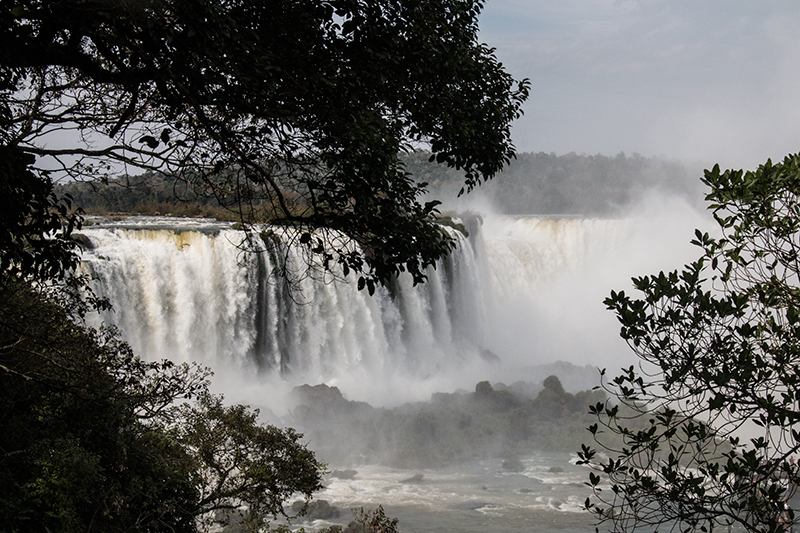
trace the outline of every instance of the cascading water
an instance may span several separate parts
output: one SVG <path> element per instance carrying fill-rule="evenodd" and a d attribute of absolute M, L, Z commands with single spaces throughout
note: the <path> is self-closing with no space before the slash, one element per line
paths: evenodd
<path fill-rule="evenodd" d="M 407 276 L 400 276 L 391 292 L 381 286 L 372 297 L 348 283 L 308 275 L 290 290 L 282 280 L 272 275 L 276 258 L 268 253 L 245 252 L 240 246 L 244 233 L 220 222 L 147 217 L 134 217 L 115 222 L 101 220 L 83 231 L 92 244 L 83 257 L 83 269 L 95 279 L 95 292 L 108 298 L 115 308 L 98 319 L 115 325 L 137 353 L 148 359 L 167 358 L 177 361 L 197 361 L 230 378 L 228 387 L 242 388 L 246 379 L 254 386 L 267 381 L 287 385 L 323 382 L 338 386 L 352 399 L 363 399 L 380 404 L 428 398 L 431 392 L 473 386 L 477 379 L 504 378 L 497 369 L 570 359 L 568 350 L 583 355 L 585 348 L 571 345 L 592 329 L 573 315 L 569 321 L 551 322 L 570 297 L 569 287 L 579 287 L 587 268 L 624 247 L 637 226 L 629 220 L 525 217 L 487 217 L 481 226 L 477 218 L 469 225 L 469 239 L 457 231 L 458 249 L 428 273 L 428 282 L 414 287 Z M 303 258 L 291 247 L 282 254 L 293 268 L 302 268 Z M 602 314 L 602 297 L 613 285 L 592 296 L 594 304 Z M 612 315 L 608 316 L 607 337 L 617 337 Z M 591 356 L 572 362 L 598 364 Z M 588 339 L 597 356 L 598 339 Z M 561 287 L 560 294 L 552 305 L 555 287 Z M 280 231 L 274 228 L 272 238 L 281 240 Z M 526 378 L 509 370 L 513 379 Z"/>
<path fill-rule="evenodd" d="M 618 249 L 623 242 L 630 237 L 630 221 L 621 219 L 588 219 L 576 217 L 563 217 L 555 218 L 530 216 L 526 217 L 497 217 L 487 219 L 483 230 L 486 253 L 490 260 L 491 283 L 495 296 L 501 304 L 517 298 L 534 298 L 541 288 L 556 279 L 580 273 L 590 262 L 604 253 Z"/>
<path fill-rule="evenodd" d="M 696 254 L 683 252 L 694 227 L 703 227 L 694 212 L 674 211 L 661 218 L 604 220 L 563 217 L 490 217 L 465 219 L 470 237 L 455 233 L 459 248 L 428 273 L 428 283 L 415 286 L 404 275 L 389 289 L 380 287 L 372 297 L 351 283 L 335 282 L 323 275 L 303 276 L 292 289 L 272 274 L 280 258 L 290 270 L 305 265 L 297 249 L 283 248 L 279 254 L 245 252 L 239 247 L 245 234 L 222 222 L 131 217 L 117 222 L 101 221 L 83 229 L 89 245 L 83 257 L 83 269 L 95 278 L 95 292 L 110 299 L 115 308 L 97 319 L 117 326 L 125 340 L 144 358 L 199 362 L 215 370 L 212 389 L 225 392 L 227 403 L 244 402 L 258 408 L 274 423 L 302 420 L 303 407 L 282 404 L 293 385 L 324 383 L 337 386 L 346 398 L 382 407 L 431 398 L 431 393 L 473 388 L 478 381 L 540 380 L 548 375 L 534 365 L 564 359 L 573 363 L 606 366 L 617 354 L 629 351 L 618 337 L 616 319 L 603 308 L 602 300 L 610 289 L 628 289 L 630 277 L 676 266 Z M 459 532 L 545 529 L 576 533 L 592 526 L 590 515 L 581 511 L 587 493 L 581 482 L 587 474 L 567 451 L 521 456 L 522 472 L 505 471 L 500 458 L 485 458 L 472 464 L 425 470 L 422 483 L 410 471 L 357 463 L 357 475 L 328 478 L 318 497 L 341 509 L 386 505 L 387 515 L 398 517 L 403 528 Z M 312 448 L 325 450 L 340 429 L 352 428 L 330 414 L 330 432 L 308 433 Z M 279 228 L 272 229 L 270 238 L 283 243 Z M 311 522 L 309 529 L 329 523 Z"/>
<path fill-rule="evenodd" d="M 460 360 L 474 359 L 482 341 L 482 327 L 485 322 L 480 269 L 471 243 L 458 232 L 452 232 L 458 241 L 458 249 L 435 269 L 428 269 L 428 282 L 414 287 L 407 276 L 400 276 L 392 293 L 381 286 L 372 297 L 352 284 L 306 276 L 291 288 L 272 274 L 276 258 L 263 250 L 245 251 L 241 245 L 245 234 L 217 222 L 143 217 L 89 226 L 83 232 L 93 245 L 83 256 L 83 268 L 95 281 L 95 293 L 110 300 L 115 308 L 100 319 L 115 325 L 137 353 L 149 358 L 169 358 L 176 361 L 197 361 L 215 368 L 237 366 L 244 372 L 279 373 L 301 381 L 322 382 L 357 368 L 375 375 L 400 372 L 423 376 L 445 369 Z M 281 254 L 293 269 L 302 269 L 304 264 L 297 249 L 288 248 Z M 281 239 L 278 229 L 271 231 L 272 238 Z"/>

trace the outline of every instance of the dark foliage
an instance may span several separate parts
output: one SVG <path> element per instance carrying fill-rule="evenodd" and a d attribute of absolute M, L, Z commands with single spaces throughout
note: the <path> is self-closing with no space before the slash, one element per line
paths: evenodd
<path fill-rule="evenodd" d="M 95 333 L 75 325 L 64 310 L 23 285 L 7 282 L 0 296 L 0 496 L 0 520 L 5 531 L 139 531 L 172 529 L 192 532 L 197 509 L 195 489 L 189 476 L 192 466 L 191 458 L 171 439 L 143 420 L 156 415 L 172 399 L 191 394 L 200 383 L 186 378 L 186 370 L 167 365 L 162 369 L 135 359 L 127 348 L 109 335 Z"/>
<path fill-rule="evenodd" d="M 297 491 L 308 497 L 320 487 L 321 466 L 295 432 L 257 424 L 256 414 L 241 406 L 225 407 L 206 393 L 206 372 L 168 362 L 148 363 L 137 358 L 110 332 L 87 329 L 49 296 L 13 279 L 0 285 L 0 525 L 3 532 L 115 532 L 198 531 L 198 517 L 209 511 L 248 505 L 248 524 L 261 527 L 270 516 L 281 511 L 281 502 Z M 200 402 L 180 406 L 181 402 L 200 396 Z"/>
<path fill-rule="evenodd" d="M 56 197 L 52 182 L 46 177 L 37 176 L 30 168 L 35 158 L 16 146 L 0 146 L 0 271 L 15 276 L 31 277 L 39 280 L 60 278 L 77 263 L 75 244 L 70 238 L 73 229 L 80 226 L 80 219 L 71 209 L 69 196 Z"/>
<path fill-rule="evenodd" d="M 271 1 L 156 0 L 144 1 L 76 0 L 3 2 L 0 35 L 0 144 L 27 155 L 16 172 L 30 172 L 44 181 L 49 169 L 72 178 L 94 180 L 138 170 L 157 171 L 191 185 L 198 195 L 211 197 L 245 223 L 263 220 L 294 226 L 298 245 L 306 246 L 326 264 L 343 263 L 371 287 L 404 269 L 422 282 L 425 268 L 450 250 L 453 242 L 434 223 L 437 202 L 419 202 L 425 187 L 409 177 L 397 155 L 416 144 L 429 146 L 434 160 L 461 171 L 465 191 L 492 177 L 515 156 L 509 129 L 529 91 L 528 81 L 515 82 L 494 56 L 494 51 L 478 41 L 477 17 L 484 3 L 480 0 L 318 0 Z M 57 142 L 44 142 L 57 129 Z"/>
<path fill-rule="evenodd" d="M 622 323 L 621 334 L 643 362 L 643 371 L 633 367 L 609 382 L 609 390 L 627 410 L 601 403 L 591 408 L 599 422 L 589 427 L 609 457 L 601 461 L 597 451 L 585 445 L 581 453 L 583 462 L 595 466 L 603 475 L 590 474 L 590 483 L 600 500 L 586 504 L 618 532 L 636 528 L 704 531 L 732 525 L 747 531 L 771 532 L 790 531 L 796 521 L 797 502 L 793 499 L 800 477 L 794 458 L 800 450 L 800 344 L 800 156 L 791 155 L 776 165 L 769 161 L 753 172 L 721 171 L 718 166 L 705 173 L 704 182 L 710 189 L 707 198 L 721 231 L 718 239 L 698 230 L 694 242 L 702 251 L 701 258 L 678 271 L 633 279 L 639 298 L 615 291 L 605 302 Z M 622 447 L 608 446 L 607 435 L 615 435 L 623 439 Z M 600 490 L 605 480 L 611 489 Z"/>

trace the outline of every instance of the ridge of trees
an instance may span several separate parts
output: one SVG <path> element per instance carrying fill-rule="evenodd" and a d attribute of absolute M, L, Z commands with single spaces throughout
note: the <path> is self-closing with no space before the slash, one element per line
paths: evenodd
<path fill-rule="evenodd" d="M 697 206 L 702 198 L 701 188 L 690 165 L 672 160 L 620 154 L 614 157 L 570 154 L 559 155 L 540 153 L 519 153 L 492 183 L 470 194 L 476 199 L 488 199 L 496 210 L 503 214 L 570 214 L 592 216 L 619 216 L 651 191 L 678 196 Z M 235 220 L 235 214 L 219 207 L 213 197 L 202 197 L 174 178 L 150 172 L 135 176 L 128 176 L 103 183 L 72 183 L 59 185 L 56 190 L 60 194 L 69 194 L 76 205 L 81 205 L 89 215 L 117 213 L 150 215 L 205 216 L 222 220 Z M 415 151 L 402 156 L 405 169 L 414 180 L 427 183 L 430 196 L 442 199 L 455 199 L 462 184 L 462 177 L 456 170 L 430 161 L 430 151 Z"/>
<path fill-rule="evenodd" d="M 615 156 L 543 153 L 522 152 L 512 161 L 491 184 L 472 193 L 473 199 L 485 199 L 497 211 L 504 214 L 563 214 L 593 216 L 621 216 L 651 192 L 680 197 L 698 207 L 702 200 L 702 188 L 696 177 L 698 169 L 691 164 L 659 157 L 648 158 L 635 154 L 628 156 L 622 153 Z M 412 153 L 404 158 L 408 170 L 417 180 L 427 182 L 431 196 L 444 199 L 453 198 L 459 186 L 458 175 L 448 169 L 434 166 L 427 161 L 424 153 Z"/>

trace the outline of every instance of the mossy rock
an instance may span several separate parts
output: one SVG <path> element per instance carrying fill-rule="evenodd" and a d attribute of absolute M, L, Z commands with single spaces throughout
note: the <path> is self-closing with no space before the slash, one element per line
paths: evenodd
<path fill-rule="evenodd" d="M 525 466 L 519 458 L 514 457 L 503 460 L 501 467 L 504 471 L 515 472 L 525 472 Z"/>
<path fill-rule="evenodd" d="M 466 228 L 464 224 L 456 220 L 452 217 L 448 215 L 442 215 L 437 218 L 437 221 L 440 225 L 449 227 L 454 229 L 458 231 L 464 235 L 464 237 L 469 237 L 469 233 Z"/>
<path fill-rule="evenodd" d="M 310 520 L 314 520 L 336 518 L 340 516 L 340 512 L 338 508 L 329 504 L 326 500 L 314 500 L 307 503 L 303 501 L 297 501 L 292 504 L 292 512 Z"/>

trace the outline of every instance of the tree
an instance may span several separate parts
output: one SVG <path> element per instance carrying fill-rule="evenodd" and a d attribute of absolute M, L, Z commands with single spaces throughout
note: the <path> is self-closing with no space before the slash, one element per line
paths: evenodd
<path fill-rule="evenodd" d="M 293 491 L 309 497 L 319 486 L 320 466 L 292 431 L 257 426 L 255 415 L 243 407 L 227 408 L 204 394 L 205 386 L 189 368 L 139 361 L 115 336 L 83 328 L 73 294 L 62 287 L 45 295 L 47 282 L 64 278 L 77 261 L 71 232 L 81 224 L 68 199 L 52 195 L 55 179 L 103 180 L 137 171 L 160 172 L 236 213 L 248 229 L 257 221 L 286 226 L 291 245 L 305 246 L 312 265 L 358 275 L 358 286 L 369 290 L 404 270 L 421 282 L 426 268 L 453 248 L 453 238 L 435 223 L 437 202 L 418 201 L 425 188 L 406 173 L 398 155 L 417 146 L 429 147 L 435 160 L 463 172 L 466 191 L 493 177 L 515 155 L 509 129 L 528 94 L 529 83 L 513 81 L 488 47 L 477 40 L 477 20 L 482 0 L 136 0 L 0 0 L 0 191 L 3 201 L 0 223 L 0 405 L 0 515 L 7 530 L 193 531 L 198 514 L 245 505 L 255 528 Z M 174 404 L 198 395 L 204 400 L 178 412 Z"/>
<path fill-rule="evenodd" d="M 600 501 L 587 501 L 587 506 L 616 531 L 629 531 L 637 527 L 708 531 L 721 526 L 734 526 L 746 531 L 789 531 L 797 521 L 795 495 L 800 477 L 794 458 L 800 448 L 800 162 L 800 155 L 789 155 L 778 165 L 768 161 L 754 172 L 707 170 L 703 182 L 711 189 L 706 198 L 722 233 L 716 238 L 697 230 L 694 243 L 703 250 L 700 258 L 678 271 L 633 279 L 639 299 L 614 291 L 605 302 L 622 323 L 621 334 L 641 360 L 640 368 L 631 367 L 607 386 L 618 402 L 592 406 L 599 422 L 589 428 L 604 448 L 605 462 L 594 448 L 583 445 L 581 461 L 602 471 L 604 475 L 590 474 L 590 483 Z M 611 446 L 609 437 L 618 439 L 619 446 Z"/>
<path fill-rule="evenodd" d="M 195 532 L 209 512 L 245 507 L 249 524 L 255 528 L 282 511 L 281 504 L 297 491 L 307 499 L 319 488 L 322 468 L 294 430 L 259 425 L 255 413 L 242 406 L 225 407 L 207 393 L 207 371 L 169 362 L 146 362 L 139 359 L 111 331 L 96 331 L 80 325 L 73 315 L 46 294 L 14 279 L 0 283 L 0 521 L 3 532 L 52 531 Z"/>
<path fill-rule="evenodd" d="M 0 146 L 0 272 L 7 273 L 13 277 L 20 276 L 40 279 L 62 278 L 64 274 L 76 265 L 77 260 L 71 235 L 72 231 L 79 223 L 78 213 L 71 212 L 69 198 L 61 199 L 55 196 L 53 182 L 47 176 L 38 176 L 30 170 L 30 165 L 35 161 L 34 157 L 15 146 Z"/>
<path fill-rule="evenodd" d="M 322 466 L 300 440 L 302 436 L 293 430 L 259 425 L 257 421 L 258 412 L 241 405 L 224 406 L 220 396 L 213 396 L 205 392 L 195 406 L 184 406 L 179 441 L 198 463 L 194 472 L 199 504 L 198 515 L 208 515 L 213 511 L 241 512 L 245 518 L 240 524 L 261 532 L 268 524 L 271 517 L 284 514 L 283 504 L 297 492 L 301 492 L 308 501 L 312 493 L 322 488 L 320 476 Z M 247 509 L 241 509 L 244 502 Z"/>
<path fill-rule="evenodd" d="M 404 270 L 422 282 L 425 268 L 449 251 L 454 241 L 435 224 L 436 202 L 419 203 L 425 187 L 408 177 L 397 155 L 416 146 L 429 146 L 433 159 L 463 172 L 465 191 L 494 176 L 515 155 L 509 129 L 529 91 L 528 81 L 515 82 L 494 56 L 494 50 L 477 41 L 477 19 L 483 0 L 286 0 L 263 2 L 248 0 L 159 0 L 137 1 L 95 0 L 3 0 L 0 37 L 0 145 L 19 154 L 25 166 L 12 169 L 15 175 L 28 171 L 43 181 L 55 175 L 94 180 L 139 169 L 161 172 L 193 185 L 198 193 L 213 197 L 247 224 L 262 221 L 291 227 L 292 242 L 304 246 L 325 270 L 340 264 L 345 276 L 352 270 L 359 276 L 359 286 L 370 288 Z"/>

